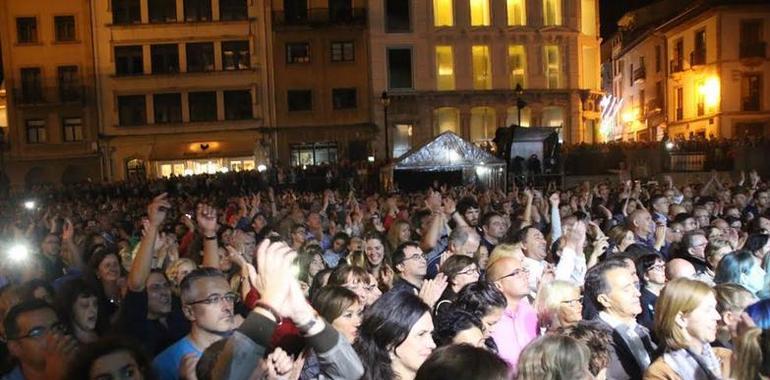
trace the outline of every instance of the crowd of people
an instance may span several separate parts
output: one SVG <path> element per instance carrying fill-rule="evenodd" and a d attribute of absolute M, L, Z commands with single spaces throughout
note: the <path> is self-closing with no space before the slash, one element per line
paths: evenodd
<path fill-rule="evenodd" d="M 270 188 L 257 172 L 182 177 L 145 182 L 46 188 L 11 198 L 1 203 L 0 322 L 2 379 L 273 379 L 480 379 L 723 379 L 754 380 L 770 378 L 770 183 L 753 172 L 725 180 L 714 176 L 705 183 L 676 183 L 668 176 L 657 182 L 584 183 L 570 188 L 515 188 L 511 191 L 437 184 L 414 193 L 368 193 L 350 186 L 307 192 L 285 187 Z"/>

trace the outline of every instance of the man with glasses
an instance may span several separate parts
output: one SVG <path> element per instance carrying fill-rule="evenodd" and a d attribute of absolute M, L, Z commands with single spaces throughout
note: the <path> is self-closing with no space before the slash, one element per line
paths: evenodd
<path fill-rule="evenodd" d="M 695 230 L 684 234 L 682 239 L 679 252 L 675 253 L 674 257 L 683 259 L 691 263 L 695 269 L 697 279 L 701 279 L 701 275 L 707 271 L 707 265 L 705 255 L 706 246 L 708 245 L 708 240 L 703 230 Z M 713 279 L 709 280 L 713 285 Z"/>
<path fill-rule="evenodd" d="M 234 315 L 234 305 L 238 297 L 231 289 L 225 277 L 219 270 L 212 268 L 199 268 L 189 273 L 182 281 L 180 287 L 182 303 L 182 309 L 186 318 L 191 322 L 191 329 L 189 334 L 166 349 L 155 358 L 153 365 L 160 380 L 175 380 L 187 374 L 181 373 L 180 364 L 187 355 L 193 361 L 201 356 L 204 350 L 217 341 L 230 335 L 235 328 Z"/>
<path fill-rule="evenodd" d="M 394 283 L 391 291 L 408 291 L 418 295 L 427 271 L 427 260 L 422 250 L 417 242 L 405 242 L 398 247 L 393 253 L 392 258 L 395 271 L 398 275 L 398 279 Z"/>
<path fill-rule="evenodd" d="M 537 336 L 537 313 L 529 303 L 527 296 L 529 292 L 529 270 L 524 267 L 519 259 L 512 257 L 504 257 L 493 262 L 487 269 L 486 279 L 502 292 L 508 302 L 502 316 L 491 335 L 498 348 L 498 355 L 507 362 L 515 373 L 520 354 L 524 347 Z"/>
<path fill-rule="evenodd" d="M 18 361 L 18 365 L 9 373 L 2 377 L 2 380 L 22 380 L 51 379 L 60 378 L 62 374 L 66 372 L 66 366 L 72 359 L 77 347 L 77 342 L 70 336 L 65 334 L 65 328 L 52 307 L 43 301 L 37 300 L 23 302 L 11 308 L 4 321 L 8 347 L 11 355 Z"/>

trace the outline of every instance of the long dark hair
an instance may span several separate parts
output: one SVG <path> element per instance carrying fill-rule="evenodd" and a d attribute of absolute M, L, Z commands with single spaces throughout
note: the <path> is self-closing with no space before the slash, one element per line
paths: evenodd
<path fill-rule="evenodd" d="M 365 312 L 354 347 L 360 358 L 366 371 L 362 380 L 370 380 L 393 379 L 395 375 L 391 365 L 391 361 L 389 353 L 404 342 L 408 336 L 411 329 L 423 315 L 430 312 L 430 308 L 417 296 L 408 292 L 388 292 L 383 295 L 372 305 Z"/>
<path fill-rule="evenodd" d="M 467 344 L 444 346 L 433 351 L 416 373 L 415 380 L 439 380 L 452 378 L 474 380 L 505 380 L 510 378 L 510 370 L 505 361 L 493 353 L 483 348 L 477 348 Z"/>
<path fill-rule="evenodd" d="M 88 298 L 92 296 L 98 298 L 98 290 L 81 278 L 75 278 L 65 283 L 56 294 L 55 306 L 57 310 L 61 322 L 71 329 L 73 329 L 74 319 L 74 305 L 80 297 Z M 97 312 L 97 333 L 104 333 L 98 330 L 105 325 L 104 316 Z"/>

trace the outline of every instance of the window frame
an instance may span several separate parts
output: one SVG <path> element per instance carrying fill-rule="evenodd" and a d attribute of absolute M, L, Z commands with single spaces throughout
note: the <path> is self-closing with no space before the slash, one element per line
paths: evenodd
<path fill-rule="evenodd" d="M 62 125 L 62 134 L 64 142 L 79 142 L 84 140 L 83 131 L 83 117 L 62 117 L 61 121 Z M 72 123 L 68 123 L 69 120 L 77 120 L 81 121 L 77 124 Z M 68 131 L 69 128 L 72 131 Z"/>
<path fill-rule="evenodd" d="M 286 93 L 286 98 L 287 112 L 312 112 L 313 108 L 313 93 L 312 89 L 289 89 Z M 297 96 L 300 94 L 305 94 L 307 97 L 307 108 L 300 108 L 292 107 L 292 94 Z M 295 100 L 294 104 L 298 105 Z"/>
<path fill-rule="evenodd" d="M 312 48 L 310 42 L 285 42 L 285 55 L 286 65 L 303 64 L 310 64 L 312 61 Z M 306 54 L 304 55 L 296 55 L 296 56 L 292 53 L 294 50 L 294 48 L 304 47 Z"/>
<path fill-rule="evenodd" d="M 15 18 L 16 24 L 16 40 L 17 44 L 21 45 L 26 44 L 36 44 L 40 42 L 39 35 L 39 31 L 38 24 L 36 16 L 23 16 Z M 25 22 L 31 22 L 30 24 L 22 24 Z M 24 40 L 21 36 L 25 36 Z"/>
<path fill-rule="evenodd" d="M 75 15 L 54 15 L 54 41 L 58 43 L 67 42 L 73 42 L 77 41 L 77 25 Z M 63 39 L 60 33 L 60 26 L 63 25 L 58 22 L 64 19 L 71 19 L 71 37 L 69 38 Z"/>

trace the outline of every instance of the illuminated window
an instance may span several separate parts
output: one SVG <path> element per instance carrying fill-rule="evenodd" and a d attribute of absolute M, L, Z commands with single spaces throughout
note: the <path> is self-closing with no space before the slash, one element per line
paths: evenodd
<path fill-rule="evenodd" d="M 598 64 L 599 56 L 598 49 L 593 46 L 583 46 L 582 61 L 583 59 L 581 82 L 582 80 L 581 88 L 592 89 L 598 89 L 600 85 L 599 80 L 599 62 Z"/>
<path fill-rule="evenodd" d="M 543 125 L 550 127 L 562 127 L 564 124 L 564 112 L 562 107 L 555 106 L 543 107 Z M 524 118 L 522 115 L 522 119 Z"/>
<path fill-rule="evenodd" d="M 560 60 L 559 47 L 554 45 L 547 45 L 545 48 L 545 69 L 547 81 L 547 88 L 551 89 L 560 88 L 561 84 L 560 75 Z"/>
<path fill-rule="evenodd" d="M 526 87 L 525 77 L 526 79 L 526 59 L 525 50 L 523 45 L 510 45 L 508 49 L 508 55 L 510 75 L 510 88 L 515 88 L 518 83 L 522 87 Z"/>
<path fill-rule="evenodd" d="M 450 107 L 442 107 L 434 110 L 434 122 L 435 120 L 434 128 L 437 134 L 449 131 L 459 135 L 459 119 L 460 121 L 459 109 Z"/>
<path fill-rule="evenodd" d="M 452 46 L 436 46 L 436 66 L 437 90 L 454 90 L 455 88 L 453 54 Z"/>
<path fill-rule="evenodd" d="M 453 13 L 453 0 L 433 0 L 434 14 L 434 26 L 438 27 L 447 26 L 454 26 Z"/>
<path fill-rule="evenodd" d="M 582 33 L 591 36 L 596 36 L 596 4 L 595 0 L 581 0 L 581 29 Z"/>
<path fill-rule="evenodd" d="M 393 150 L 392 154 L 394 158 L 397 158 L 409 151 L 411 148 L 411 139 L 413 131 L 413 126 L 410 124 L 396 124 L 394 127 L 394 139 Z"/>
<path fill-rule="evenodd" d="M 506 126 L 519 125 L 524 127 L 528 127 L 532 124 L 530 123 L 531 117 L 531 111 L 530 107 L 525 107 L 521 109 L 521 123 L 518 122 L 518 117 L 519 111 L 517 107 L 513 106 L 514 107 L 508 107 L 506 111 L 507 115 L 506 120 Z"/>
<path fill-rule="evenodd" d="M 470 0 L 471 26 L 490 26 L 490 17 L 489 0 Z"/>
<path fill-rule="evenodd" d="M 544 25 L 548 26 L 551 25 L 562 25 L 561 6 L 561 0 L 543 0 L 544 18 Z"/>
<path fill-rule="evenodd" d="M 485 141 L 489 141 L 493 139 L 496 131 L 495 118 L 495 112 L 493 108 L 489 107 L 475 107 L 471 109 L 471 118 L 470 133 L 471 141 L 475 143 Z"/>
<path fill-rule="evenodd" d="M 522 25 L 526 25 L 526 4 L 525 0 L 507 0 L 507 23 L 509 26 Z"/>
<path fill-rule="evenodd" d="M 472 46 L 472 58 L 473 80 L 473 87 L 478 90 L 491 89 L 492 78 L 491 77 L 489 47 L 484 45 L 478 45 L 476 46 Z"/>

